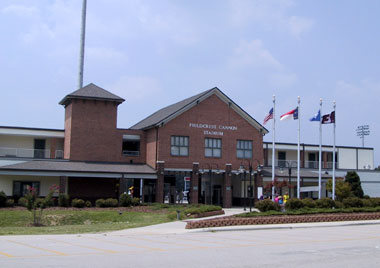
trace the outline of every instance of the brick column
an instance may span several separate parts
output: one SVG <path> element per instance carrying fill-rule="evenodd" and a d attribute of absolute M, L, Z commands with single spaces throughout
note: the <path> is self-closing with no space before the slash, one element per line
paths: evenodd
<path fill-rule="evenodd" d="M 327 168 L 327 152 L 322 152 L 322 159 L 323 161 L 322 168 Z"/>
<path fill-rule="evenodd" d="M 156 202 L 159 203 L 163 203 L 164 201 L 164 170 L 165 162 L 163 161 L 157 161 L 157 174 L 156 193 Z"/>
<path fill-rule="evenodd" d="M 231 208 L 232 206 L 232 187 L 231 189 L 232 181 L 232 175 L 231 171 L 232 169 L 232 165 L 230 164 L 226 164 L 225 172 L 224 176 L 223 193 L 223 207 L 226 208 Z"/>
<path fill-rule="evenodd" d="M 190 200 L 191 204 L 198 204 L 199 196 L 199 163 L 197 162 L 193 162 L 193 166 L 191 179 L 190 184 L 191 185 L 190 190 Z"/>
<path fill-rule="evenodd" d="M 50 138 L 50 158 L 54 159 L 55 157 L 56 159 L 56 154 L 55 156 L 56 151 L 56 147 L 57 139 L 55 138 Z"/>
<path fill-rule="evenodd" d="M 62 194 L 67 194 L 67 190 L 68 190 L 66 186 L 67 184 L 68 178 L 65 176 L 60 176 L 59 179 L 59 193 Z"/>
<path fill-rule="evenodd" d="M 305 166 L 305 154 L 303 150 L 301 150 L 300 153 L 300 162 L 301 162 L 300 164 L 300 168 L 304 168 Z"/>

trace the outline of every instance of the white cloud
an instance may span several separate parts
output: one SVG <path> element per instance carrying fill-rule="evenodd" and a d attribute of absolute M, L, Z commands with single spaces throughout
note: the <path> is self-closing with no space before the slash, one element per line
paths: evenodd
<path fill-rule="evenodd" d="M 110 91 L 124 98 L 128 101 L 140 101 L 148 99 L 158 98 L 162 93 L 162 88 L 159 81 L 155 78 L 144 76 L 122 76 L 114 83 L 106 87 Z"/>
<path fill-rule="evenodd" d="M 314 23 L 314 21 L 310 19 L 306 18 L 299 17 L 295 16 L 293 16 L 288 19 L 289 26 L 289 30 L 292 35 L 296 37 L 300 37 L 303 33 L 307 32 L 313 27 Z"/>
<path fill-rule="evenodd" d="M 230 15 L 230 22 L 237 27 L 251 27 L 252 25 L 257 26 L 259 25 L 266 29 L 272 30 L 275 29 L 287 32 L 291 35 L 298 38 L 303 34 L 309 31 L 314 24 L 313 19 L 288 15 L 290 9 L 295 5 L 293 1 L 289 0 L 230 0 L 230 6 L 231 10 Z"/>
<path fill-rule="evenodd" d="M 2 9 L 1 10 L 2 13 L 14 14 L 21 17 L 25 18 L 26 17 L 33 17 L 39 14 L 39 10 L 35 7 L 34 6 L 16 5 L 10 5 L 8 6 L 7 6 Z"/>
<path fill-rule="evenodd" d="M 250 41 L 242 40 L 236 48 L 233 56 L 229 63 L 233 67 L 246 67 L 248 66 L 256 68 L 262 68 L 281 69 L 282 66 L 275 58 L 270 52 L 270 51 L 264 48 L 261 40 L 258 39 Z"/>

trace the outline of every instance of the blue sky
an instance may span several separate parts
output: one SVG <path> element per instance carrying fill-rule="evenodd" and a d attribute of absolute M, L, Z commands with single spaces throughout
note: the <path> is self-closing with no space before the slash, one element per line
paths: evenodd
<path fill-rule="evenodd" d="M 229 0 L 188 1 L 88 0 L 84 84 L 94 83 L 126 99 L 119 108 L 118 127 L 126 129 L 158 109 L 215 86 L 219 88 L 261 123 L 271 106 L 273 93 L 277 99 L 277 116 L 296 107 L 297 96 L 301 96 L 301 142 L 318 144 L 318 124 L 307 121 L 318 111 L 319 99 L 323 99 L 323 114 L 331 111 L 333 99 L 337 101 L 337 145 L 361 146 L 361 141 L 356 135 L 355 130 L 358 125 L 370 124 L 371 135 L 367 137 L 364 145 L 375 148 L 375 165 L 380 165 L 379 112 L 380 88 L 380 54 L 379 21 L 380 2 L 375 0 L 359 1 L 340 0 L 335 1 L 287 0 L 239 1 Z M 81 6 L 81 0 L 1 0 L 0 5 L 0 70 L 2 83 L 0 112 L 1 116 L 0 125 L 53 128 L 63 129 L 64 109 L 58 103 L 65 95 L 77 89 Z M 279 142 L 297 142 L 296 122 L 278 122 L 276 136 Z M 326 124 L 323 128 L 323 143 L 332 144 L 332 126 Z M 271 133 L 263 139 L 271 141 Z"/>

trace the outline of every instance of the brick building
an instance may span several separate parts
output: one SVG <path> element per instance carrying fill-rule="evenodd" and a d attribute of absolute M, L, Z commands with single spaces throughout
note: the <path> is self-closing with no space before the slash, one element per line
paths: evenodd
<path fill-rule="evenodd" d="M 29 150 L 32 155 L 19 158 L 21 150 L 5 152 L 6 161 L 0 165 L 0 190 L 5 190 L 8 195 L 21 196 L 27 187 L 32 185 L 40 189 L 40 194 L 44 195 L 49 184 L 55 183 L 60 185 L 61 192 L 67 193 L 73 198 L 81 198 L 93 201 L 98 198 L 117 197 L 123 192 L 127 192 L 130 187 L 134 187 L 133 195 L 140 198 L 145 202 L 175 202 L 179 196 L 188 191 L 191 202 L 211 203 L 231 207 L 233 203 L 240 204 L 242 198 L 249 194 L 251 188 L 242 189 L 242 178 L 248 178 L 249 166 L 257 186 L 262 184 L 261 176 L 254 173 L 258 164 L 263 162 L 263 136 L 268 131 L 217 88 L 211 89 L 160 110 L 128 129 L 117 129 L 117 107 L 125 100 L 93 84 L 90 84 L 64 97 L 60 103 L 65 109 L 65 130 L 55 130 L 3 127 L 3 135 L 8 135 L 10 139 L 19 136 L 27 142 L 34 143 L 34 148 Z"/>
<path fill-rule="evenodd" d="M 65 109 L 65 130 L 16 127 L 0 127 L 0 190 L 17 199 L 24 194 L 29 185 L 38 189 L 41 196 L 46 195 L 51 184 L 59 184 L 61 193 L 68 193 L 71 198 L 80 198 L 94 202 L 97 198 L 118 198 L 120 193 L 127 192 L 133 187 L 132 194 L 143 202 L 176 202 L 185 193 L 189 192 L 190 203 L 218 204 L 227 207 L 238 205 L 247 205 L 251 197 L 259 197 L 271 183 L 271 164 L 276 166 L 276 178 L 284 184 L 279 191 L 291 191 L 295 184 L 296 173 L 294 168 L 296 144 L 280 143 L 276 150 L 276 163 L 271 163 L 271 143 L 263 143 L 263 137 L 268 131 L 220 90 L 215 88 L 203 92 L 157 111 L 128 129 L 117 128 L 118 105 L 124 103 L 123 99 L 91 83 L 63 98 L 60 103 Z M 364 148 L 337 146 L 337 174 L 342 177 L 347 170 L 354 169 L 363 173 L 372 189 L 380 174 L 373 171 L 373 148 Z M 305 196 L 315 197 L 315 187 L 318 176 L 316 169 L 316 145 L 302 144 L 301 178 Z M 332 146 L 323 146 L 323 186 L 331 176 L 328 172 L 331 167 Z"/>

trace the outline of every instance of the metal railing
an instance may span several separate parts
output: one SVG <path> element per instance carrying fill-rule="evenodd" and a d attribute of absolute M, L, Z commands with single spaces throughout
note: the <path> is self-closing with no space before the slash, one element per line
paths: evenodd
<path fill-rule="evenodd" d="M 50 150 L 48 149 L 43 150 L 41 149 L 16 148 L 14 148 L 0 147 L 0 157 L 19 158 L 30 158 L 43 159 L 47 159 L 51 158 Z M 56 150 L 55 153 L 55 158 L 59 159 L 63 159 L 64 153 L 63 155 L 63 150 Z"/>
<path fill-rule="evenodd" d="M 140 151 L 132 151 L 124 150 L 123 153 L 123 155 L 128 156 L 138 156 L 140 155 Z"/>
<path fill-rule="evenodd" d="M 275 163 L 275 167 L 284 168 L 288 166 L 289 164 L 293 166 L 291 167 L 296 167 L 297 165 L 297 161 L 295 160 L 276 160 Z M 302 165 L 302 159 L 301 161 L 301 166 L 302 168 L 317 169 L 319 168 L 319 161 L 304 161 L 304 165 Z M 325 169 L 332 169 L 333 165 L 333 162 L 322 162 L 322 168 Z M 272 166 L 272 162 L 270 159 L 268 162 L 268 167 L 270 167 Z M 339 166 L 338 162 L 335 163 L 335 168 L 338 168 Z M 288 163 L 288 164 L 286 163 L 287 161 Z"/>
<path fill-rule="evenodd" d="M 64 151 L 62 150 L 56 150 L 55 153 L 55 158 L 58 159 L 63 159 L 64 157 Z"/>

